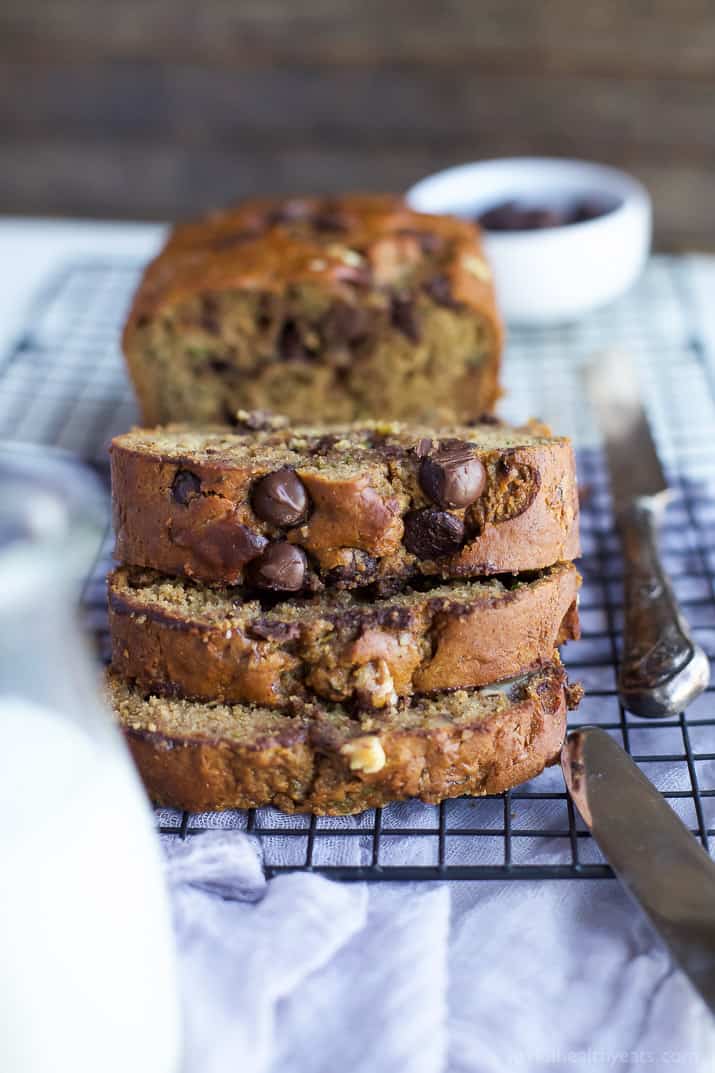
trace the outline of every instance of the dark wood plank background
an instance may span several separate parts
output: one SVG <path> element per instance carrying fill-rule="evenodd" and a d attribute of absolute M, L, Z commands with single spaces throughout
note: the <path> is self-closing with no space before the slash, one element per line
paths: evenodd
<path fill-rule="evenodd" d="M 577 155 L 621 165 L 644 179 L 655 197 L 658 245 L 668 248 L 715 248 L 715 3 L 711 0 L 442 0 L 135 0 L 0 0 L 0 211 L 150 218 L 178 217 L 249 193 L 372 188 L 402 189 L 424 173 L 450 163 L 487 156 L 530 152 Z"/>

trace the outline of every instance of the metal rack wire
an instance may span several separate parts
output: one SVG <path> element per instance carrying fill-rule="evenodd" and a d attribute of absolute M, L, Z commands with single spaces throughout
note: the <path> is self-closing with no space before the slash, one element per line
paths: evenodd
<path fill-rule="evenodd" d="M 536 412 L 576 439 L 583 496 L 582 641 L 565 649 L 564 660 L 571 676 L 585 684 L 588 693 L 572 723 L 598 723 L 623 744 L 705 846 L 715 833 L 715 688 L 711 688 L 679 718 L 655 722 L 636 719 L 619 707 L 614 686 L 620 642 L 620 563 L 598 439 L 580 389 L 579 366 L 605 345 L 626 347 L 639 359 L 649 415 L 676 494 L 662 537 L 667 565 L 697 638 L 710 654 L 715 653 L 715 472 L 715 359 L 700 325 L 692 278 L 697 266 L 685 259 L 655 258 L 636 291 L 609 309 L 568 327 L 512 332 L 506 366 L 508 397 L 506 415 L 518 421 Z M 186 837 L 211 827 L 241 828 L 260 839 L 268 875 L 302 867 L 343 879 L 601 878 L 612 874 L 568 799 L 557 767 L 499 797 L 453 800 L 436 807 L 410 802 L 352 817 L 287 816 L 271 809 L 191 815 L 171 810 L 157 810 L 158 829 L 167 837 Z M 0 437 L 63 447 L 106 472 L 106 442 L 137 419 L 118 349 L 119 329 L 139 271 L 136 264 L 115 261 L 68 264 L 41 293 L 23 335 L 0 362 Z M 112 538 L 109 532 L 84 587 L 83 615 L 102 656 L 107 654 L 104 578 L 110 563 Z"/>

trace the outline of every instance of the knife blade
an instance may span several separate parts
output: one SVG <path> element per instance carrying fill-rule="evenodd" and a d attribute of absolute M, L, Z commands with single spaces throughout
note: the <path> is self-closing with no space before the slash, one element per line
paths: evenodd
<path fill-rule="evenodd" d="M 665 717 L 679 712 L 706 688 L 710 675 L 709 662 L 702 648 L 694 642 L 661 560 L 658 545 L 658 529 L 671 494 L 652 437 L 643 406 L 637 373 L 632 358 L 626 352 L 608 351 L 585 368 L 586 390 L 603 437 L 617 527 L 621 538 L 624 564 L 624 627 L 623 650 L 618 676 L 618 691 L 622 705 L 642 717 Z"/>
<path fill-rule="evenodd" d="M 670 492 L 651 434 L 643 406 L 637 370 L 630 353 L 611 350 L 597 356 L 597 360 L 584 367 L 588 392 L 603 437 L 614 508 L 617 514 L 639 496 L 654 496 Z"/>
<path fill-rule="evenodd" d="M 613 870 L 650 921 L 671 954 L 715 1014 L 715 864 L 627 753 L 603 730 L 594 726 L 571 731 L 562 749 L 561 762 L 566 785 L 578 811 Z"/>

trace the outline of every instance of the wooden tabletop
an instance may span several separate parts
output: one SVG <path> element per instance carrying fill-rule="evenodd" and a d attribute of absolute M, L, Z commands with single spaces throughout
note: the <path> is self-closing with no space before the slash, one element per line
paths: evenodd
<path fill-rule="evenodd" d="M 715 7 L 706 0 L 656 0 L 640 5 L 610 2 L 453 0 L 448 6 L 424 0 L 410 2 L 251 0 L 238 4 L 214 0 L 124 0 L 120 3 L 89 4 L 84 0 L 4 0 L 0 14 L 0 122 L 0 211 L 150 218 L 177 217 L 254 192 L 401 189 L 439 166 L 480 157 L 519 153 L 578 155 L 628 168 L 645 181 L 655 198 L 657 244 L 662 248 L 715 248 L 714 192 Z"/>

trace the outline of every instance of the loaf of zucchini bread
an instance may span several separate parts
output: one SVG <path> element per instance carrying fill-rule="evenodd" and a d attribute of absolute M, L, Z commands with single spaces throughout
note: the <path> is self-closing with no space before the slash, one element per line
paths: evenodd
<path fill-rule="evenodd" d="M 441 429 L 396 423 L 366 422 L 334 427 L 294 427 L 246 412 L 238 430 L 184 426 L 135 430 L 112 441 L 111 456 L 116 555 L 121 562 L 221 585 L 245 584 L 265 592 L 316 591 L 326 586 L 350 588 L 372 585 L 383 594 L 417 576 L 457 578 L 538 570 L 578 556 L 578 503 L 573 452 L 569 439 L 552 436 L 542 425 L 514 429 L 490 423 Z"/>
<path fill-rule="evenodd" d="M 252 201 L 175 229 L 158 257 L 148 266 L 137 290 L 124 332 L 124 352 L 146 424 L 180 421 L 232 423 L 240 409 L 270 409 L 304 420 L 312 413 L 324 421 L 347 421 L 379 415 L 387 419 L 422 420 L 437 424 L 467 421 L 491 409 L 499 393 L 498 381 L 502 336 L 489 267 L 484 258 L 476 226 L 464 220 L 414 213 L 397 196 L 359 196 Z"/>
<path fill-rule="evenodd" d="M 579 688 L 569 687 L 558 656 L 530 674 L 500 685 L 472 690 L 453 690 L 403 701 L 383 712 L 349 710 L 338 704 L 297 700 L 287 709 L 173 699 L 145 692 L 110 671 L 108 686 L 110 699 L 150 796 L 157 804 L 195 811 L 272 805 L 290 813 L 347 814 L 414 797 L 433 803 L 455 796 L 499 793 L 536 775 L 557 758 L 565 730 L 567 708 L 578 701 Z"/>

